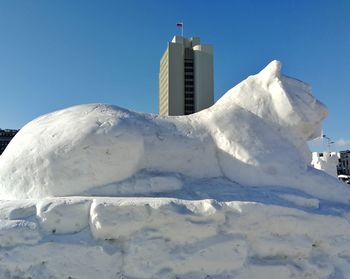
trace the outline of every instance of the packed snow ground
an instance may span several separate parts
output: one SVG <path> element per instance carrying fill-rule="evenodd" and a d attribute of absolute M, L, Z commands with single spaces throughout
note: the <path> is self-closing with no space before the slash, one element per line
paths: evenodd
<path fill-rule="evenodd" d="M 310 166 L 311 155 L 305 142 L 319 135 L 321 121 L 327 116 L 326 108 L 312 96 L 310 87 L 303 82 L 281 75 L 281 63 L 273 61 L 257 75 L 251 76 L 230 90 L 211 108 L 190 116 L 166 117 L 137 113 L 109 105 L 83 105 L 45 115 L 27 124 L 17 135 L 0 158 L 0 278 L 197 278 L 350 278 L 350 189 L 336 179 Z"/>

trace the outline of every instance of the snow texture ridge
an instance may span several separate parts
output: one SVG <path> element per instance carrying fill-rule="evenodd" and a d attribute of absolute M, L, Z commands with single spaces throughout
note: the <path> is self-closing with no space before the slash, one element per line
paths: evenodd
<path fill-rule="evenodd" d="M 189 116 L 168 117 L 134 112 L 114 106 L 102 104 L 81 105 L 54 112 L 35 119 L 20 130 L 0 158 L 0 278 L 65 278 L 170 279 L 286 278 L 337 279 L 350 278 L 350 188 L 333 177 L 312 167 L 307 141 L 319 135 L 322 120 L 327 116 L 327 108 L 312 95 L 310 86 L 298 80 L 282 75 L 280 62 L 273 61 L 259 73 L 249 77 L 230 90 L 212 107 Z"/>

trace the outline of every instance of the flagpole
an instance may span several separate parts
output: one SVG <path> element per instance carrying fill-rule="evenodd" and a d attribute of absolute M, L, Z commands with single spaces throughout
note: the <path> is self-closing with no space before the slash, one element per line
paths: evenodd
<path fill-rule="evenodd" d="M 178 22 L 176 25 L 177 27 L 181 27 L 181 35 L 183 38 L 184 32 L 184 25 L 183 20 L 182 22 Z"/>

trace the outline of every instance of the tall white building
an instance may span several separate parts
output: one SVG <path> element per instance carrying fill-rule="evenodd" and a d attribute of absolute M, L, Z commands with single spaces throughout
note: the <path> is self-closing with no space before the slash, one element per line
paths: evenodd
<path fill-rule="evenodd" d="M 213 91 L 214 93 L 213 68 L 213 47 L 210 45 L 201 45 L 199 37 L 186 38 L 179 36 L 175 36 L 171 42 L 168 42 L 168 45 L 160 61 L 159 86 L 159 114 L 164 115 L 187 115 L 202 110 L 211 106 L 214 102 Z"/>

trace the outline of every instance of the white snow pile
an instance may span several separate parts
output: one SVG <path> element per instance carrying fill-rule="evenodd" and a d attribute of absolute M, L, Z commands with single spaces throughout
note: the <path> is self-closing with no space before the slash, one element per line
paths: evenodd
<path fill-rule="evenodd" d="M 350 189 L 336 179 L 310 166 L 311 155 L 306 142 L 319 135 L 321 122 L 327 115 L 326 107 L 312 96 L 310 87 L 303 82 L 281 75 L 281 62 L 273 61 L 257 75 L 251 76 L 230 90 L 211 108 L 189 116 L 169 117 L 134 112 L 114 106 L 98 104 L 76 106 L 39 117 L 22 128 L 0 158 L 0 278 L 121 278 L 128 279 L 161 278 L 197 279 L 208 278 L 350 278 Z"/>

